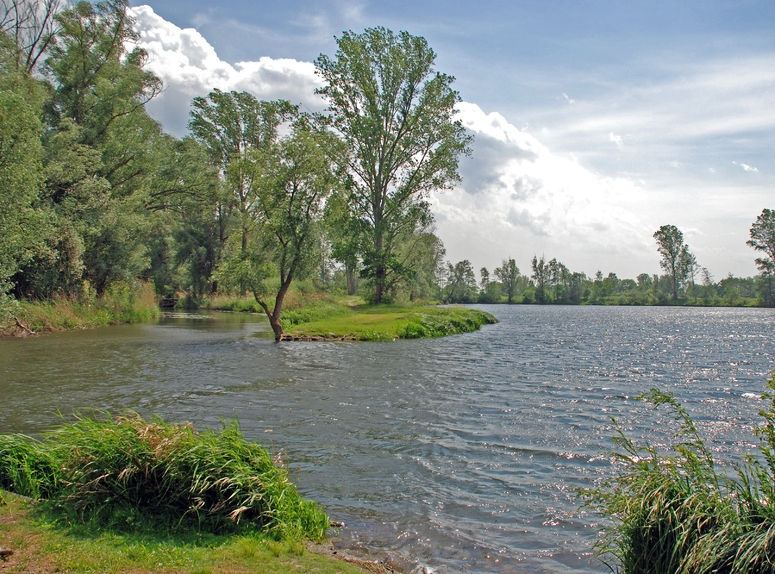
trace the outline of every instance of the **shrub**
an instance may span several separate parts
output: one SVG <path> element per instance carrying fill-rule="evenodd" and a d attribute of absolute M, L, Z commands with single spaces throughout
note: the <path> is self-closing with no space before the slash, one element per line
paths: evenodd
<path fill-rule="evenodd" d="M 207 431 L 197 432 L 190 424 L 174 425 L 160 421 L 146 422 L 138 414 L 114 418 L 82 418 L 47 434 L 40 441 L 21 435 L 0 435 L 0 485 L 9 490 L 38 499 L 47 499 L 50 507 L 83 522 L 95 520 L 115 527 L 126 527 L 150 519 L 169 527 L 188 526 L 214 532 L 229 531 L 241 528 L 257 529 L 277 539 L 308 537 L 321 540 L 328 526 L 328 519 L 317 504 L 303 499 L 289 480 L 287 470 L 274 464 L 266 450 L 257 444 L 247 442 L 235 424 L 226 425 L 221 432 Z"/>
<path fill-rule="evenodd" d="M 760 413 L 765 423 L 756 430 L 759 437 L 758 456 L 746 455 L 741 464 L 726 469 L 717 463 L 689 415 L 673 396 L 653 389 L 643 397 L 657 406 L 664 405 L 671 408 L 679 425 L 676 442 L 670 453 L 661 453 L 651 446 L 638 446 L 619 430 L 615 442 L 622 450 L 615 455 L 624 465 L 620 473 L 597 488 L 584 492 L 588 503 L 612 519 L 612 523 L 596 546 L 599 556 L 615 558 L 616 564 L 609 564 L 610 570 L 629 574 L 720 573 L 762 573 L 775 571 L 775 392 L 775 376 L 768 382 L 769 392 L 764 395 L 767 405 Z"/>

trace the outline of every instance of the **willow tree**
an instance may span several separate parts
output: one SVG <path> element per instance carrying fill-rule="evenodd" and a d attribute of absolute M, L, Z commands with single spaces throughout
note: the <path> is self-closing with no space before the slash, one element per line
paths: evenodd
<path fill-rule="evenodd" d="M 230 235 L 232 223 L 236 219 L 240 241 L 240 252 L 243 257 L 247 250 L 252 219 L 251 211 L 258 193 L 255 165 L 256 152 L 264 152 L 276 143 L 279 126 L 289 120 L 295 112 L 295 107 L 285 100 L 261 101 L 246 92 L 226 92 L 216 89 L 204 97 L 193 98 L 189 127 L 195 139 L 205 147 L 222 183 L 222 194 L 215 208 L 220 245 L 221 249 Z"/>
<path fill-rule="evenodd" d="M 320 235 L 325 200 L 339 184 L 340 178 L 331 154 L 340 144 L 333 135 L 312 126 L 309 118 L 301 114 L 292 125 L 290 134 L 251 154 L 251 169 L 256 191 L 255 198 L 250 207 L 251 224 L 244 249 L 239 255 L 226 258 L 216 274 L 220 282 L 248 289 L 267 316 L 277 342 L 285 338 L 281 320 L 285 297 L 293 281 L 304 278 L 315 268 L 320 256 Z"/>
<path fill-rule="evenodd" d="M 328 103 L 328 124 L 344 142 L 344 163 L 348 166 L 352 215 L 361 222 L 365 233 L 363 260 L 365 275 L 374 280 L 373 302 L 382 303 L 390 275 L 401 271 L 395 260 L 396 241 L 401 236 L 426 226 L 429 218 L 428 193 L 433 190 L 448 189 L 459 180 L 458 161 L 460 154 L 467 153 L 471 138 L 455 115 L 455 104 L 460 100 L 458 92 L 452 88 L 454 77 L 435 71 L 436 55 L 425 39 L 405 32 L 396 33 L 381 27 L 367 29 L 362 33 L 346 32 L 337 39 L 338 49 L 333 58 L 322 54 L 316 61 L 317 72 L 326 84 L 317 91 Z"/>

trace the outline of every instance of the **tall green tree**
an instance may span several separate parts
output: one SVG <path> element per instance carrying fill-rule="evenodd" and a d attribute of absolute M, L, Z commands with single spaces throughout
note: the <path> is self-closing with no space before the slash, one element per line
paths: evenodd
<path fill-rule="evenodd" d="M 661 257 L 660 265 L 668 276 L 670 281 L 672 302 L 677 303 L 680 291 L 692 272 L 697 265 L 696 259 L 685 242 L 683 234 L 675 225 L 663 225 L 655 232 L 653 236 L 657 243 L 658 251 Z"/>
<path fill-rule="evenodd" d="M 363 226 L 361 220 L 353 216 L 349 204 L 350 192 L 345 186 L 340 186 L 326 202 L 325 222 L 326 234 L 331 245 L 331 257 L 344 267 L 347 295 L 354 295 L 358 288 L 359 269 L 361 260 L 363 234 Z"/>
<path fill-rule="evenodd" d="M 256 182 L 257 193 L 250 212 L 252 220 L 244 250 L 240 239 L 239 251 L 224 261 L 219 273 L 223 281 L 247 287 L 267 316 L 277 341 L 283 340 L 284 334 L 281 320 L 285 296 L 294 280 L 304 278 L 315 269 L 320 256 L 320 237 L 324 202 L 340 182 L 335 164 L 331 159 L 333 151 L 340 143 L 332 134 L 313 127 L 307 116 L 301 115 L 295 122 L 291 134 L 265 149 L 255 150 L 252 154 L 252 176 Z M 271 278 L 274 273 L 278 283 L 272 283 Z"/>
<path fill-rule="evenodd" d="M 41 215 L 35 207 L 42 188 L 42 164 L 43 154 L 41 139 L 43 126 L 40 119 L 42 98 L 38 86 L 25 72 L 16 70 L 16 50 L 10 39 L 0 31 L 0 314 L 2 314 L 4 296 L 11 286 L 10 280 L 23 264 L 30 260 L 40 246 Z"/>
<path fill-rule="evenodd" d="M 402 273 L 394 276 L 395 281 L 389 284 L 389 290 L 391 295 L 401 291 L 407 294 L 410 301 L 435 298 L 439 296 L 439 279 L 443 269 L 443 262 L 446 250 L 440 238 L 431 230 L 418 231 L 402 239 L 396 248 L 396 259 L 402 267 Z"/>
<path fill-rule="evenodd" d="M 295 112 L 295 107 L 285 100 L 261 101 L 246 92 L 225 92 L 215 89 L 206 97 L 194 97 L 189 125 L 192 134 L 208 151 L 212 164 L 220 175 L 223 188 L 223 195 L 216 210 L 221 247 L 229 237 L 232 219 L 236 221 L 240 242 L 240 253 L 247 253 L 250 229 L 253 224 L 252 210 L 259 192 L 256 177 L 256 151 L 264 152 L 275 143 L 280 125 L 289 120 Z"/>
<path fill-rule="evenodd" d="M 426 226 L 430 218 L 429 207 L 425 199 L 430 191 L 450 188 L 458 179 L 458 157 L 467 152 L 471 139 L 460 122 L 454 119 L 454 108 L 460 97 L 452 87 L 453 78 L 435 70 L 435 53 L 424 38 L 379 27 L 367 29 L 362 33 L 345 32 L 337 41 L 338 48 L 334 58 L 322 55 L 316 60 L 317 72 L 326 84 L 317 91 L 328 103 L 327 123 L 345 143 L 343 163 L 348 167 L 353 215 L 362 222 L 366 237 L 363 259 L 366 273 L 374 280 L 373 302 L 382 303 L 390 274 L 400 272 L 400 267 L 394 265 L 396 242 L 400 236 Z"/>
<path fill-rule="evenodd" d="M 775 260 L 775 210 L 765 208 L 750 228 L 750 238 L 746 244 L 761 252 L 765 256 L 756 258 L 755 262 L 762 276 L 764 300 L 766 306 L 775 306 Z"/>
<path fill-rule="evenodd" d="M 502 265 L 494 270 L 494 274 L 498 279 L 502 285 L 503 289 L 506 292 L 508 304 L 512 304 L 516 293 L 520 276 L 520 272 L 514 259 L 510 258 L 502 262 Z"/>
<path fill-rule="evenodd" d="M 41 203 L 52 212 L 53 230 L 47 239 L 48 251 L 29 263 L 19 275 L 18 287 L 36 296 L 48 296 L 55 292 L 74 294 L 80 290 L 83 279 L 87 279 L 100 293 L 113 281 L 137 277 L 146 271 L 149 260 L 147 254 L 148 216 L 144 200 L 158 166 L 159 151 L 167 143 L 158 125 L 145 113 L 144 104 L 158 92 L 161 85 L 158 79 L 144 69 L 146 54 L 140 49 L 127 50 L 127 46 L 135 37 L 124 0 L 79 2 L 56 14 L 57 33 L 47 48 L 44 70 L 52 85 L 46 116 L 48 127 L 44 138 L 45 158 L 45 187 Z"/>
<path fill-rule="evenodd" d="M 549 267 L 543 255 L 539 260 L 535 255 L 531 261 L 532 273 L 531 278 L 533 281 L 535 288 L 535 302 L 539 304 L 543 304 L 547 303 L 547 289 L 550 279 L 550 271 Z"/>

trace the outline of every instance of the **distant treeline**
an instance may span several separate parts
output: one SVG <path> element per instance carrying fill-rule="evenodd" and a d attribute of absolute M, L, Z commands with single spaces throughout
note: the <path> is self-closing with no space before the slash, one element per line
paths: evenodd
<path fill-rule="evenodd" d="M 534 257 L 531 276 L 521 274 L 518 269 L 514 279 L 501 280 L 503 267 L 514 261 L 506 261 L 491 274 L 486 267 L 480 270 L 481 280 L 477 283 L 473 268 L 468 260 L 447 265 L 443 278 L 442 299 L 448 303 L 495 303 L 542 304 L 643 305 L 751 306 L 763 306 L 771 289 L 771 279 L 763 277 L 734 277 L 730 275 L 716 282 L 706 270 L 702 270 L 699 278 L 686 280 L 681 286 L 676 301 L 672 296 L 671 276 L 643 273 L 632 279 L 621 279 L 614 272 L 606 275 L 599 271 L 592 277 L 580 272 L 573 272 L 555 259 L 548 261 Z"/>
<path fill-rule="evenodd" d="M 592 278 L 581 272 L 574 272 L 557 260 L 533 257 L 530 276 L 522 275 L 513 258 L 506 260 L 491 273 L 487 268 L 480 268 L 480 281 L 478 285 L 472 264 L 466 259 L 455 264 L 447 263 L 442 274 L 441 298 L 446 302 L 475 303 L 586 304 L 611 305 L 689 305 L 712 306 L 775 306 L 775 210 L 764 209 L 751 226 L 747 244 L 765 255 L 754 260 L 761 273 L 758 277 L 740 278 L 730 275 L 718 281 L 714 280 L 707 268 L 699 266 L 696 258 L 684 240 L 683 233 L 674 225 L 663 225 L 654 234 L 663 274 L 640 273 L 635 279 L 620 279 L 614 272 L 604 276 L 600 270 Z"/>

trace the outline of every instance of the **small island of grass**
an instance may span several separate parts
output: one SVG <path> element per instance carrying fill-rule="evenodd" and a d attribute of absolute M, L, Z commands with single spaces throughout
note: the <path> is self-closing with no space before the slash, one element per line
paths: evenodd
<path fill-rule="evenodd" d="M 348 306 L 327 304 L 316 307 L 303 308 L 287 313 L 284 320 L 289 338 L 305 340 L 328 340 L 389 341 L 400 339 L 411 339 L 439 337 L 476 331 L 483 325 L 495 323 L 496 319 L 492 315 L 481 310 L 457 306 L 431 306 L 369 305 Z"/>

